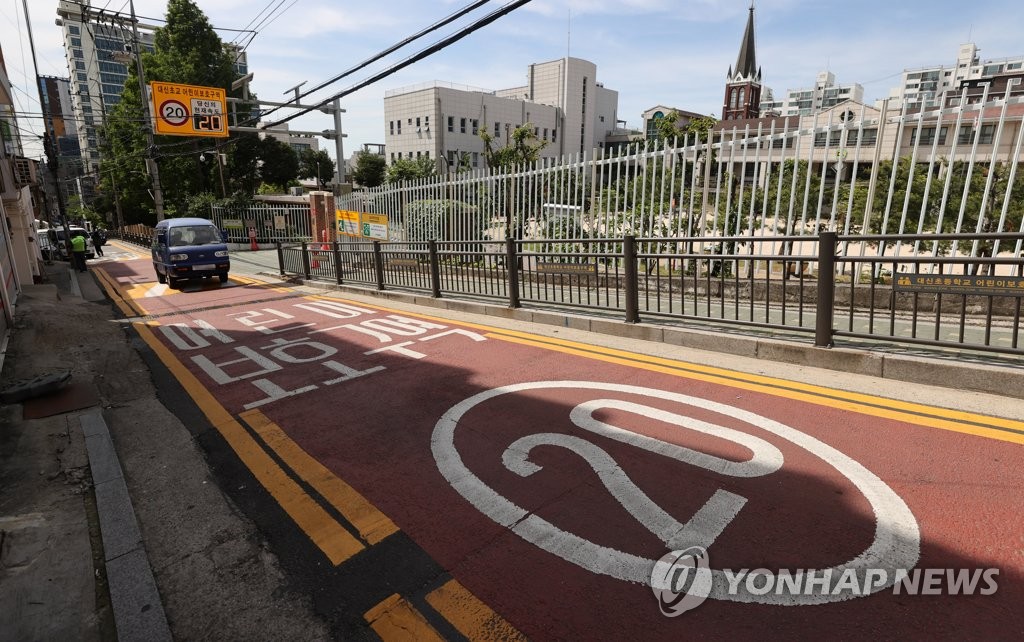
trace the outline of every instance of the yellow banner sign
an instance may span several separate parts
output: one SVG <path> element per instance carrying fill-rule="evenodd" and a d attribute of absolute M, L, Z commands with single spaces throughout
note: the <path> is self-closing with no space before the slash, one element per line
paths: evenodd
<path fill-rule="evenodd" d="M 152 81 L 150 85 L 153 109 L 155 116 L 155 133 L 166 135 L 220 137 L 228 137 L 227 108 L 225 89 Z"/>
<path fill-rule="evenodd" d="M 359 216 L 359 212 L 342 210 L 336 210 L 337 231 L 338 235 L 355 236 L 360 236 Z"/>

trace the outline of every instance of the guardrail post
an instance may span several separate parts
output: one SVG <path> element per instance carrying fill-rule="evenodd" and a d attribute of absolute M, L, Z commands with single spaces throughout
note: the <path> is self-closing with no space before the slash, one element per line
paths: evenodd
<path fill-rule="evenodd" d="M 385 290 L 384 275 L 384 270 L 382 253 L 380 241 L 374 240 L 373 243 L 373 257 L 377 283 L 377 290 Z"/>
<path fill-rule="evenodd" d="M 509 308 L 521 308 L 519 286 L 519 272 L 518 257 L 516 252 L 515 239 L 510 236 L 506 236 L 506 264 L 508 279 Z"/>
<path fill-rule="evenodd" d="M 837 236 L 836 232 L 822 232 L 819 237 L 818 258 L 817 303 L 815 334 L 815 347 L 831 347 L 833 343 L 834 301 L 835 279 L 835 255 Z"/>
<path fill-rule="evenodd" d="M 340 250 L 340 244 L 335 240 L 332 244 L 332 253 L 336 278 L 336 282 L 339 286 L 343 283 L 342 276 L 342 266 Z"/>
<path fill-rule="evenodd" d="M 310 280 L 310 261 L 308 253 L 308 246 L 306 242 L 302 240 L 301 244 L 301 248 L 303 275 L 305 280 Z"/>
<path fill-rule="evenodd" d="M 636 323 L 640 322 L 639 313 L 638 275 L 635 236 L 626 234 L 623 238 L 623 250 L 624 274 L 626 290 L 625 295 L 626 316 L 625 323 Z"/>
<path fill-rule="evenodd" d="M 280 241 L 276 241 L 276 247 L 277 255 L 279 266 L 279 276 L 285 276 L 286 272 L 285 273 L 284 258 L 282 244 Z"/>
<path fill-rule="evenodd" d="M 437 241 L 432 239 L 428 241 L 429 259 L 429 267 L 430 271 L 432 296 L 434 298 L 441 298 L 441 287 Z"/>

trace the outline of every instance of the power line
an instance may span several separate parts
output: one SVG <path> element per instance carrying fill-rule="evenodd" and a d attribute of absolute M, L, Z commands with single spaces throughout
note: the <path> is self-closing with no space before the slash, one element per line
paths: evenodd
<path fill-rule="evenodd" d="M 396 51 L 408 44 L 438 29 L 447 25 L 489 2 L 491 0 L 477 0 L 443 19 L 385 49 L 377 54 L 361 62 L 338 75 L 309 89 L 288 101 L 286 105 L 308 95 L 340 80 Z M 282 108 L 276 107 L 263 114 L 266 116 Z"/>
<path fill-rule="evenodd" d="M 291 115 L 265 125 L 266 128 L 275 127 L 310 112 L 318 110 L 335 100 L 355 92 L 384 78 L 447 47 L 531 1 L 532 0 L 515 0 L 506 5 L 423 50 L 396 64 L 389 67 L 369 78 L 312 106 L 303 109 Z"/>

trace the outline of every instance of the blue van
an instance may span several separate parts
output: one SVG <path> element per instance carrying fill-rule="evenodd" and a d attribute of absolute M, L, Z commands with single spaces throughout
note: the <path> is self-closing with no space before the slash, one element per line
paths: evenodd
<path fill-rule="evenodd" d="M 226 236 L 209 220 L 201 218 L 174 218 L 159 222 L 154 229 L 151 248 L 153 264 L 158 281 L 174 287 L 182 279 L 219 277 L 221 283 L 227 282 L 230 268 L 229 252 L 225 242 Z"/>

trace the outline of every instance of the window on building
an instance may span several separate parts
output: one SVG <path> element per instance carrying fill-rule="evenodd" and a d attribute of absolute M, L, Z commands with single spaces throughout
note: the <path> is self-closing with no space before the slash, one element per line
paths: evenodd
<path fill-rule="evenodd" d="M 860 145 L 863 147 L 867 147 L 874 146 L 877 141 L 877 129 L 864 129 L 862 138 L 857 130 L 852 130 L 848 133 L 847 142 L 847 146 L 854 146 L 858 144 L 858 139 L 860 139 Z"/>
<path fill-rule="evenodd" d="M 84 61 L 80 60 L 76 60 L 75 62 L 75 66 L 76 70 L 85 70 L 86 68 Z"/>
<path fill-rule="evenodd" d="M 429 150 L 425 150 L 423 153 L 425 158 L 430 158 L 430 152 Z"/>
<path fill-rule="evenodd" d="M 87 74 L 85 73 L 80 72 L 76 74 L 78 81 L 83 82 L 87 82 L 88 78 Z"/>
<path fill-rule="evenodd" d="M 391 162 L 394 163 L 396 159 L 395 154 L 394 152 L 391 152 L 390 157 Z"/>
<path fill-rule="evenodd" d="M 453 150 L 449 150 L 447 153 L 447 157 L 449 169 L 456 169 L 456 152 Z"/>
<path fill-rule="evenodd" d="M 544 128 L 543 131 L 543 140 L 548 140 L 548 134 L 549 130 L 548 128 Z"/>
<path fill-rule="evenodd" d="M 70 38 L 72 47 L 80 47 L 82 46 L 82 42 L 80 37 L 72 37 L 71 40 Z"/>
<path fill-rule="evenodd" d="M 473 118 L 472 123 L 472 134 L 474 135 L 478 135 L 478 120 Z"/>
<path fill-rule="evenodd" d="M 920 138 L 919 145 L 931 145 L 935 143 L 936 139 L 936 127 L 923 127 L 920 131 Z M 942 127 L 938 135 L 938 144 L 945 145 L 948 127 Z M 917 131 L 916 129 L 911 132 L 910 145 L 914 144 Z"/>
<path fill-rule="evenodd" d="M 472 167 L 476 168 L 477 167 L 479 166 L 479 153 L 477 152 L 473 152 L 472 155 Z"/>
<path fill-rule="evenodd" d="M 410 126 L 412 126 L 413 120 L 410 116 L 407 120 L 407 124 Z"/>
<path fill-rule="evenodd" d="M 424 125 L 428 130 L 429 128 L 429 116 L 425 116 L 424 119 Z"/>
<path fill-rule="evenodd" d="M 68 25 L 68 30 L 70 34 L 75 35 L 80 35 L 80 28 L 76 25 Z"/>
<path fill-rule="evenodd" d="M 72 52 L 73 57 L 78 58 L 84 58 L 83 51 L 80 49 L 73 49 Z"/>
<path fill-rule="evenodd" d="M 746 96 L 745 87 L 741 87 L 739 90 L 738 103 L 740 108 L 743 108 L 745 105 L 745 98 Z"/>
<path fill-rule="evenodd" d="M 394 121 L 389 121 L 389 127 L 390 135 L 394 135 L 395 133 Z"/>
<path fill-rule="evenodd" d="M 421 127 L 421 121 L 420 117 L 416 117 L 416 127 Z"/>
<path fill-rule="evenodd" d="M 552 139 L 551 137 L 552 142 L 557 142 L 557 129 L 552 128 L 552 133 Z"/>
<path fill-rule="evenodd" d="M 991 145 L 994 141 L 994 137 L 996 128 L 996 124 L 983 124 L 980 130 L 979 139 L 979 144 L 986 145 Z"/>
<path fill-rule="evenodd" d="M 500 137 L 500 123 L 495 121 L 494 126 L 494 137 L 496 138 Z"/>
<path fill-rule="evenodd" d="M 447 128 L 448 132 L 454 132 L 454 117 L 448 115 L 447 120 Z"/>
<path fill-rule="evenodd" d="M 396 121 L 396 131 L 397 135 L 401 135 L 401 120 L 399 119 L 397 120 Z"/>
<path fill-rule="evenodd" d="M 418 160 L 421 156 L 421 151 L 416 151 L 416 157 Z"/>
<path fill-rule="evenodd" d="M 460 118 L 460 133 L 466 133 L 466 118 Z"/>

